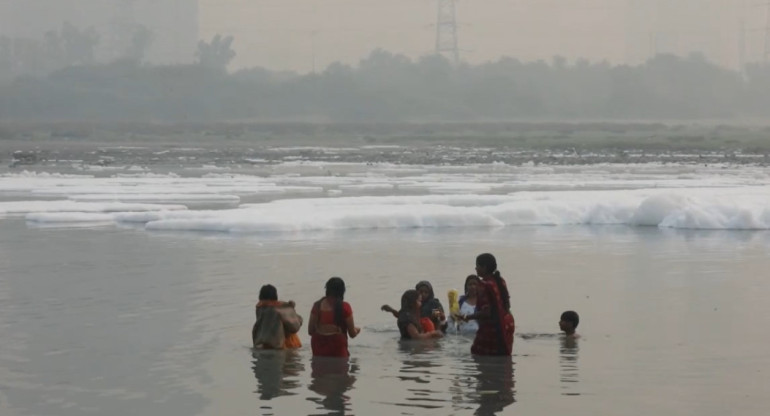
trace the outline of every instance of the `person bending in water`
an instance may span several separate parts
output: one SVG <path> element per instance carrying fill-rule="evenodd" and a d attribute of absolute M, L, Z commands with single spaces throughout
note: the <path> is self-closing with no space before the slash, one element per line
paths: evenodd
<path fill-rule="evenodd" d="M 397 324 L 402 338 L 407 339 L 422 339 L 439 338 L 443 336 L 443 333 L 434 329 L 431 331 L 425 331 L 420 321 L 421 295 L 417 290 L 406 290 L 402 296 L 401 301 L 401 308 L 398 312 L 398 317 Z"/>
<path fill-rule="evenodd" d="M 331 277 L 325 285 L 326 295 L 314 304 L 311 310 L 308 327 L 308 333 L 311 337 L 311 344 L 313 356 L 337 357 L 349 357 L 348 344 L 348 337 L 354 338 L 360 333 L 361 329 L 355 326 L 352 308 L 343 298 L 346 290 L 344 281 L 338 277 Z"/>
<path fill-rule="evenodd" d="M 560 330 L 564 332 L 565 336 L 568 338 L 576 339 L 580 337 L 575 331 L 579 323 L 579 315 L 574 311 L 569 310 L 562 313 L 560 319 L 559 324 Z"/>
<path fill-rule="evenodd" d="M 302 318 L 294 311 L 295 305 L 293 301 L 286 302 L 278 301 L 277 290 L 273 285 L 268 284 L 261 287 L 259 295 L 259 301 L 256 305 L 256 321 L 252 329 L 253 348 L 277 349 L 301 347 L 301 342 L 297 333 L 302 324 Z"/>
<path fill-rule="evenodd" d="M 422 305 L 420 311 L 420 321 L 425 332 L 430 332 L 437 328 L 446 333 L 448 325 L 441 302 L 434 296 L 432 285 L 427 281 L 421 281 L 416 285 L 416 289 L 421 296 Z M 392 314 L 397 320 L 399 317 L 399 311 L 388 305 L 382 305 L 381 310 Z"/>

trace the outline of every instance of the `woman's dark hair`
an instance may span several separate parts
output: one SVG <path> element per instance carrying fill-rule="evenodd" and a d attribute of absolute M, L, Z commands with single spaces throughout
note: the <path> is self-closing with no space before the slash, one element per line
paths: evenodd
<path fill-rule="evenodd" d="M 476 265 L 484 267 L 485 271 L 491 273 L 497 270 L 497 263 L 495 258 L 492 254 L 488 253 L 484 253 L 477 256 L 476 261 Z"/>
<path fill-rule="evenodd" d="M 329 297 L 335 298 L 334 303 L 334 318 L 335 322 L 341 329 L 346 330 L 346 326 L 344 317 L 343 304 L 344 296 L 346 289 L 344 281 L 339 277 L 332 277 L 327 281 L 325 286 L 326 292 L 326 296 Z"/>
<path fill-rule="evenodd" d="M 277 301 L 278 298 L 277 293 L 277 289 L 272 285 L 268 284 L 261 287 L 259 295 L 259 300 L 272 300 Z"/>
<path fill-rule="evenodd" d="M 467 294 L 468 290 L 468 283 L 471 281 L 475 281 L 478 283 L 480 282 L 480 278 L 476 275 L 475 274 L 471 274 L 466 277 L 464 285 L 464 294 L 468 295 Z"/>
<path fill-rule="evenodd" d="M 415 304 L 417 300 L 420 296 L 420 293 L 416 290 L 408 290 L 403 293 L 401 300 L 401 310 L 404 311 L 410 312 L 414 310 Z"/>
<path fill-rule="evenodd" d="M 482 266 L 485 270 L 487 272 L 491 273 L 497 284 L 505 308 L 508 312 L 510 309 L 510 296 L 506 285 L 502 279 L 500 273 L 497 269 L 497 263 L 495 257 L 489 253 L 484 253 L 477 256 L 476 261 L 476 266 Z"/>
<path fill-rule="evenodd" d="M 419 310 L 415 312 L 415 305 L 420 296 L 419 290 L 411 289 L 404 292 L 401 298 L 401 308 L 398 314 L 398 319 L 399 327 L 403 326 L 403 331 L 406 331 L 409 324 L 414 325 L 418 332 L 423 333 L 419 318 L 420 314 Z M 402 332 L 402 336 L 406 337 L 406 333 Z"/>
<path fill-rule="evenodd" d="M 344 281 L 339 277 L 332 277 L 326 282 L 325 286 L 326 292 L 326 296 L 329 296 L 338 298 L 343 301 L 346 289 Z"/>

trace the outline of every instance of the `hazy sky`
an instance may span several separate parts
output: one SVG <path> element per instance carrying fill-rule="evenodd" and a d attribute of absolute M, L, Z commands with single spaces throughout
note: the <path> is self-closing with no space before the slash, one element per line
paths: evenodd
<path fill-rule="evenodd" d="M 714 61 L 734 67 L 740 62 L 741 40 L 740 29 L 742 20 L 746 30 L 744 48 L 747 61 L 761 60 L 766 10 L 750 0 L 485 0 L 481 1 L 457 0 L 457 18 L 462 59 L 472 62 L 492 61 L 502 55 L 514 56 L 524 60 L 549 59 L 555 55 L 634 63 L 646 59 L 655 51 L 685 54 L 694 50 L 702 50 Z M 310 70 L 314 62 L 319 69 L 336 60 L 354 63 L 374 49 L 379 47 L 413 57 L 432 52 L 435 44 L 436 0 L 201 0 L 201 36 L 207 38 L 217 32 L 235 35 L 238 55 L 234 66 L 262 66 L 278 69 Z"/>
<path fill-rule="evenodd" d="M 561 55 L 571 59 L 584 57 L 594 61 L 607 60 L 613 63 L 640 63 L 656 53 L 686 54 L 699 50 L 716 63 L 735 68 L 741 63 L 763 60 L 764 29 L 769 25 L 766 0 L 456 0 L 460 53 L 463 60 L 476 63 L 497 59 L 505 55 L 528 61 Z M 176 29 L 175 21 L 183 22 L 182 12 L 194 13 L 191 2 L 199 3 L 199 35 L 206 40 L 218 33 L 235 37 L 234 46 L 238 54 L 233 67 L 255 66 L 306 71 L 323 68 L 333 61 L 355 63 L 378 47 L 415 58 L 435 50 L 437 0 L 134 0 L 137 15 L 163 24 L 141 21 L 159 33 L 165 27 Z M 106 32 L 113 12 L 104 0 L 0 0 L 0 34 L 40 37 L 45 31 L 62 27 L 57 17 L 86 25 L 101 23 L 100 31 Z M 159 39 L 177 44 L 191 60 L 195 46 L 195 35 L 180 40 Z M 155 9 L 158 16 L 140 12 L 139 8 Z"/>

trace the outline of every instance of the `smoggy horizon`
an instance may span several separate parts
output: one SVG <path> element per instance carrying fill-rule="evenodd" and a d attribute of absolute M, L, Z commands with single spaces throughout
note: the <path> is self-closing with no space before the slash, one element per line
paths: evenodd
<path fill-rule="evenodd" d="M 505 55 L 528 61 L 563 56 L 570 60 L 581 58 L 618 64 L 638 64 L 659 53 L 669 53 L 682 56 L 697 52 L 723 67 L 738 68 L 742 64 L 763 61 L 766 7 L 746 0 L 575 0 L 568 4 L 555 0 L 488 0 L 482 3 L 456 0 L 456 19 L 461 60 L 471 63 L 493 61 Z M 200 0 L 200 36 L 208 40 L 217 33 L 235 36 L 234 48 L 238 54 L 231 68 L 259 66 L 271 69 L 307 72 L 313 69 L 322 69 L 332 62 L 354 64 L 377 48 L 414 58 L 435 52 L 437 0 L 392 0 L 387 3 L 371 0 Z"/>

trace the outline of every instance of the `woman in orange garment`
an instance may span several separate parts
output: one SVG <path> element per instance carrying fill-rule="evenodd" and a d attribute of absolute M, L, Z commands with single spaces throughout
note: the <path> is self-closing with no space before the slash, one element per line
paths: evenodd
<path fill-rule="evenodd" d="M 254 348 L 277 349 L 302 347 L 297 331 L 302 324 L 302 318 L 294 312 L 295 305 L 293 301 L 285 302 L 277 300 L 277 289 L 272 285 L 263 285 L 260 290 L 259 301 L 256 305 L 256 321 L 252 330 L 252 337 Z"/>
<path fill-rule="evenodd" d="M 351 305 L 344 301 L 345 285 L 344 281 L 338 277 L 331 277 L 325 285 L 326 296 L 315 303 L 312 308 L 309 319 L 308 332 L 311 337 L 311 345 L 314 356 L 337 357 L 349 357 L 348 336 L 353 339 L 360 333 L 361 329 L 355 326 Z"/>

